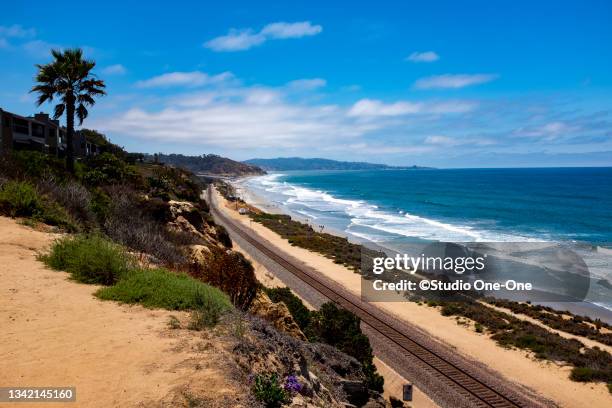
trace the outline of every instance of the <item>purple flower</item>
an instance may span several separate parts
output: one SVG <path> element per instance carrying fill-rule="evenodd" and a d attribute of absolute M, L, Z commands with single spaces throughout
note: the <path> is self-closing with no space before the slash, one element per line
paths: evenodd
<path fill-rule="evenodd" d="M 292 393 L 299 393 L 302 389 L 303 387 L 299 382 L 296 376 L 295 375 L 291 375 L 286 378 L 284 386 L 284 389 Z"/>

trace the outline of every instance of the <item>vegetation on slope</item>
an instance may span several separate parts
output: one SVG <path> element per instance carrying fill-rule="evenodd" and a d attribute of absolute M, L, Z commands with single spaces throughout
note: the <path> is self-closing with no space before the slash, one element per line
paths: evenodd
<path fill-rule="evenodd" d="M 69 272 L 74 280 L 84 283 L 107 285 L 95 294 L 102 299 L 119 301 L 126 303 L 138 303 L 146 307 L 155 307 L 173 310 L 197 309 L 202 303 L 219 310 L 230 310 L 231 304 L 226 294 L 217 289 L 184 274 L 177 274 L 161 268 L 145 269 L 138 266 L 134 258 L 126 252 L 124 248 L 98 235 L 76 235 L 59 239 L 52 246 L 50 252 L 41 258 L 50 268 Z"/>
<path fill-rule="evenodd" d="M 349 242 L 346 238 L 326 233 L 316 232 L 311 226 L 291 219 L 290 216 L 282 214 L 272 214 L 262 212 L 258 213 L 251 213 L 250 215 L 253 220 L 276 232 L 282 237 L 288 240 L 290 244 L 320 253 L 331 259 L 336 263 L 344 265 L 357 272 L 361 271 L 361 252 L 368 249 L 356 244 Z"/>
<path fill-rule="evenodd" d="M 366 376 L 368 388 L 382 392 L 384 383 L 384 379 L 378 374 L 373 363 L 373 352 L 368 338 L 362 332 L 360 326 L 360 319 L 350 311 L 337 307 L 333 302 L 324 303 L 318 311 L 311 311 L 307 309 L 301 300 L 292 293 L 290 289 L 286 288 L 264 288 L 265 291 L 273 302 L 284 302 L 296 322 L 311 342 L 321 342 L 332 346 L 357 359 L 363 366 L 363 371 Z"/>
<path fill-rule="evenodd" d="M 579 341 L 574 339 L 567 339 L 542 327 L 485 306 L 473 301 L 466 301 L 459 302 L 440 302 L 442 314 L 448 316 L 454 315 L 468 318 L 485 328 L 488 333 L 499 344 L 505 347 L 515 347 L 533 352 L 536 358 L 560 362 L 565 362 L 573 366 L 570 376 L 571 380 L 584 382 L 597 381 L 612 384 L 612 354 L 597 347 L 589 348 Z"/>
<path fill-rule="evenodd" d="M 235 176 L 258 175 L 265 174 L 265 171 L 255 165 L 251 165 L 235 161 L 227 158 L 212 154 L 197 156 L 187 156 L 179 154 L 167 154 L 158 153 L 151 158 L 156 161 L 172 165 L 186 169 L 195 173 L 202 173 L 218 175 Z"/>
<path fill-rule="evenodd" d="M 543 323 L 552 328 L 572 334 L 585 337 L 602 343 L 608 345 L 612 345 L 612 326 L 598 319 L 593 319 L 587 316 L 581 316 L 575 315 L 567 311 L 559 311 L 550 307 L 516 302 L 503 299 L 487 298 L 486 301 L 493 305 L 508 309 L 514 313 L 531 317 Z"/>
<path fill-rule="evenodd" d="M 173 310 L 201 310 L 204 304 L 208 310 L 214 309 L 220 312 L 230 310 L 231 303 L 227 295 L 220 290 L 184 274 L 173 273 L 163 268 L 143 269 L 136 268 L 129 271 L 125 277 L 112 286 L 100 289 L 96 295 L 100 298 L 106 300 L 113 300 L 125 303 L 139 303 L 146 307 L 155 307 Z"/>
<path fill-rule="evenodd" d="M 4 181 L 0 179 L 0 212 L 8 215 L 12 217 L 29 217 L 33 220 L 60 227 L 65 230 L 73 232 L 78 229 L 74 222 L 64 209 L 56 203 L 40 193 L 33 184 L 27 181 L 18 181 L 12 180 Z"/>
<path fill-rule="evenodd" d="M 64 270 L 71 274 L 73 279 L 83 283 L 93 284 L 112 285 L 126 275 L 128 271 L 135 268 L 135 263 L 122 247 L 98 235 L 75 235 L 58 240 L 53 244 L 49 254 L 44 255 L 40 258 L 50 267 L 56 270 Z"/>
<path fill-rule="evenodd" d="M 34 152 L 13 152 L 0 160 L 0 186 L 10 185 L 2 197 L 1 214 L 33 218 L 41 203 L 61 209 L 72 228 L 57 227 L 66 231 L 81 231 L 78 235 L 69 236 L 55 243 L 50 253 L 41 258 L 53 268 L 68 271 L 76 281 L 105 285 L 95 294 L 102 299 L 176 310 L 190 310 L 193 317 L 189 327 L 198 330 L 215 324 L 232 305 L 246 311 L 259 287 L 251 264 L 238 253 L 229 250 L 231 241 L 227 232 L 214 223 L 206 203 L 199 198 L 205 185 L 190 172 L 163 164 L 131 162 L 123 154 L 115 155 L 112 148 L 97 157 L 75 163 L 75 175 L 68 174 L 59 160 Z M 371 364 L 371 350 L 362 355 L 354 350 L 370 350 L 362 347 L 349 347 L 351 338 L 347 337 L 341 346 L 361 363 L 359 371 L 371 389 L 381 390 L 382 380 Z M 340 322 L 348 327 L 359 327 L 339 308 L 318 317 L 319 329 L 331 321 Z M 313 340 L 332 344 L 337 339 L 314 327 L 310 332 Z M 195 262 L 187 248 L 206 246 L 206 261 Z M 180 217 L 193 229 L 188 231 L 168 227 Z M 174 199 L 183 204 L 179 217 Z M 18 185 L 18 194 L 14 193 L 14 184 Z M 10 212 L 19 207 L 19 212 Z"/>

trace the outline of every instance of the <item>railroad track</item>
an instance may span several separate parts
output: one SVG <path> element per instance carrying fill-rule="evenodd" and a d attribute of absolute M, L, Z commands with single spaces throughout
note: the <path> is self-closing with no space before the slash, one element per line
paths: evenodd
<path fill-rule="evenodd" d="M 208 195 L 208 201 L 213 215 L 235 233 L 239 235 L 266 256 L 316 290 L 331 301 L 357 315 L 362 321 L 389 341 L 396 345 L 419 361 L 437 377 L 443 380 L 443 383 L 468 400 L 471 406 L 504 408 L 513 407 L 523 407 L 531 404 L 519 400 L 514 396 L 507 395 L 480 380 L 454 363 L 449 361 L 420 343 L 379 318 L 362 306 L 360 302 L 328 286 L 320 279 L 271 249 L 217 209 L 212 199 L 211 191 L 209 186 Z"/>

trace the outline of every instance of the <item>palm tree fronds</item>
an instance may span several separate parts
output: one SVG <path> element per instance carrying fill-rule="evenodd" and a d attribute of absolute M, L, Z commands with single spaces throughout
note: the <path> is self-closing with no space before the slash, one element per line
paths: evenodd
<path fill-rule="evenodd" d="M 55 106 L 54 111 L 54 119 L 56 119 L 60 118 L 63 114 L 65 110 L 65 105 L 63 104 L 59 104 Z"/>
<path fill-rule="evenodd" d="M 83 104 L 79 104 L 76 110 L 76 113 L 79 120 L 79 125 L 81 125 L 86 117 L 88 116 L 88 111 L 84 105 Z"/>

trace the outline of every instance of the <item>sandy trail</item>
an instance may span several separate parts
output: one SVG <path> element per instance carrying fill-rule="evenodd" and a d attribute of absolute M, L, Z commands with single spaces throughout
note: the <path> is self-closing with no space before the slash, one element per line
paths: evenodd
<path fill-rule="evenodd" d="M 184 314 L 100 301 L 93 296 L 97 286 L 80 284 L 69 280 L 67 273 L 49 270 L 36 259 L 36 253 L 47 247 L 55 236 L 19 225 L 13 220 L 0 216 L 0 320 L 2 327 L 0 334 L 0 386 L 71 386 L 76 387 L 77 403 L 66 404 L 71 407 L 166 407 L 183 406 L 186 402 L 185 393 L 215 402 L 205 406 L 238 406 L 216 403 L 230 399 L 236 394 L 236 384 L 227 379 L 228 375 L 223 365 L 227 354 L 218 342 L 208 340 L 205 333 L 167 329 L 167 321 L 171 313 L 184 320 Z M 24 403 L 0 403 L 0 406 L 26 407 Z M 59 406 L 59 402 L 48 405 Z"/>
<path fill-rule="evenodd" d="M 506 378 L 525 386 L 565 407 L 587 406 L 592 407 L 607 407 L 612 405 L 612 397 L 605 384 L 579 383 L 569 380 L 570 367 L 562 367 L 550 362 L 536 360 L 523 351 L 514 349 L 506 349 L 499 346 L 486 335 L 477 333 L 472 329 L 458 324 L 454 318 L 442 316 L 436 309 L 410 302 L 377 302 L 378 306 L 385 311 L 424 330 L 433 337 L 455 349 L 463 355 L 480 362 L 502 374 Z M 255 222 L 250 223 L 248 216 L 239 214 L 214 190 L 218 203 L 225 203 L 223 209 L 228 216 L 251 228 L 262 237 L 283 251 L 289 254 L 338 283 L 351 292 L 360 295 L 361 287 L 360 276 L 342 265 L 335 264 L 332 260 L 321 255 L 290 244 L 278 234 Z"/>

